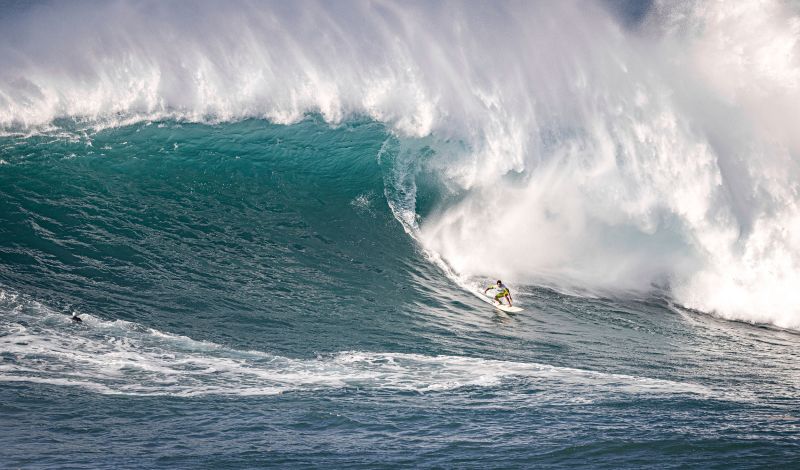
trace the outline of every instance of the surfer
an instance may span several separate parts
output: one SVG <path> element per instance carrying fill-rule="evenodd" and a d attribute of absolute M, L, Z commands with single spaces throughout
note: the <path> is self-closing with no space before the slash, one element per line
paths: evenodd
<path fill-rule="evenodd" d="M 82 319 L 79 317 L 77 312 L 73 312 L 71 319 L 73 322 L 78 323 L 82 323 Z"/>
<path fill-rule="evenodd" d="M 494 298 L 499 304 L 502 304 L 502 298 L 506 298 L 509 306 L 512 306 L 512 300 L 510 290 L 503 284 L 501 280 L 497 280 L 496 285 L 491 285 L 485 289 L 484 294 L 488 293 L 488 290 L 495 289 L 497 292 Z"/>

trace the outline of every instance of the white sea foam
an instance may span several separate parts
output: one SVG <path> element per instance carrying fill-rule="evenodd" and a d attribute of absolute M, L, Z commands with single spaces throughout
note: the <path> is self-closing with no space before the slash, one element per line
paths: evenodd
<path fill-rule="evenodd" d="M 800 18 L 796 4 L 772 0 L 746 0 L 730 3 L 656 1 L 643 21 L 627 29 L 602 10 L 601 2 L 406 3 L 355 1 L 342 8 L 329 2 L 277 3 L 197 2 L 188 16 L 181 5 L 161 2 L 69 2 L 27 6 L 0 19 L 0 126 L 5 134 L 52 127 L 55 118 L 72 117 L 96 128 L 166 118 L 209 122 L 260 116 L 279 123 L 293 123 L 312 110 L 334 124 L 356 113 L 385 122 L 401 142 L 403 167 L 387 177 L 387 194 L 397 217 L 434 258 L 446 262 L 456 278 L 489 275 L 522 282 L 565 280 L 591 287 L 642 289 L 654 282 L 670 285 L 679 303 L 730 318 L 800 328 L 800 176 L 800 135 L 795 131 L 800 115 Z M 461 195 L 453 205 L 441 207 L 420 224 L 415 209 L 414 159 L 425 146 L 439 153 L 429 164 L 448 189 Z"/>
<path fill-rule="evenodd" d="M 245 351 L 163 332 L 124 321 L 105 321 L 84 313 L 82 324 L 73 324 L 68 316 L 59 314 L 38 303 L 0 292 L 0 307 L 5 313 L 0 319 L 0 350 L 4 354 L 0 366 L 0 381 L 23 381 L 85 388 L 97 393 L 108 394 L 194 396 L 199 395 L 270 395 L 278 393 L 342 389 L 385 390 L 425 393 L 457 391 L 477 387 L 525 393 L 532 387 L 544 389 L 536 399 L 548 399 L 542 394 L 551 393 L 554 400 L 590 400 L 622 394 L 690 394 L 698 396 L 716 395 L 711 390 L 700 385 L 530 363 L 446 355 L 435 356 L 390 352 L 345 351 L 312 358 L 290 358 L 259 351 Z"/>

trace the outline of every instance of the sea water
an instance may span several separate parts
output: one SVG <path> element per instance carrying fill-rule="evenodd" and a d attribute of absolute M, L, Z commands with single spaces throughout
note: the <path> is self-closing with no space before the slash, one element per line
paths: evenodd
<path fill-rule="evenodd" d="M 0 310 L 0 466 L 6 468 L 483 467 L 706 468 L 793 466 L 799 461 L 800 309 L 796 302 L 796 183 L 798 142 L 782 118 L 797 117 L 797 13 L 790 4 L 741 2 L 738 9 L 704 4 L 508 3 L 497 4 L 347 3 L 197 5 L 192 13 L 178 3 L 7 4 L 0 31 Z M 522 312 L 508 316 L 474 296 L 501 277 Z M 737 65 L 718 45 L 734 40 Z"/>

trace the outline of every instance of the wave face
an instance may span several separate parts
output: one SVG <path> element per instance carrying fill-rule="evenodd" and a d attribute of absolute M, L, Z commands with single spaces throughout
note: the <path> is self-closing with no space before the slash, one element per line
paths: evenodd
<path fill-rule="evenodd" d="M 724 4 L 655 2 L 640 16 L 621 17 L 584 2 L 511 2 L 496 4 L 350 2 L 347 9 L 326 2 L 297 4 L 240 2 L 227 6 L 202 1 L 187 11 L 183 5 L 159 2 L 80 2 L 22 5 L 0 17 L 0 125 L 7 132 L 37 133 L 67 118 L 96 128 L 152 119 L 215 122 L 258 117 L 277 123 L 295 123 L 312 111 L 334 125 L 360 115 L 382 123 L 407 146 L 408 159 L 426 159 L 443 195 L 417 227 L 415 216 L 404 217 L 426 248 L 442 256 L 460 276 L 498 275 L 524 282 L 611 289 L 647 289 L 653 284 L 670 287 L 678 303 L 729 318 L 800 328 L 800 255 L 798 189 L 800 139 L 793 128 L 800 112 L 800 17 L 794 4 L 775 1 L 742 1 L 734 8 Z M 405 210 L 415 210 L 414 181 L 404 182 Z"/>
<path fill-rule="evenodd" d="M 3 219 L 0 283 L 53 307 L 145 324 L 163 331 L 185 328 L 184 335 L 225 344 L 234 341 L 240 348 L 263 347 L 263 338 L 275 336 L 269 347 L 274 352 L 311 353 L 330 333 L 327 327 L 336 326 L 337 340 L 351 348 L 386 342 L 409 343 L 410 318 L 405 311 L 390 322 L 369 312 L 397 310 L 410 296 L 429 302 L 447 298 L 447 282 L 421 257 L 385 203 L 383 171 L 375 156 L 390 145 L 384 127 L 372 122 L 350 123 L 335 130 L 313 119 L 287 127 L 254 120 L 214 127 L 174 122 L 110 129 L 85 136 L 80 130 L 65 134 L 3 139 L 1 146 L 7 163 L 2 165 L 0 213 Z M 287 321 L 299 321 L 303 327 L 287 328 Z M 413 277 L 401 268 L 415 265 Z M 307 335 L 324 335 L 309 343 Z"/>

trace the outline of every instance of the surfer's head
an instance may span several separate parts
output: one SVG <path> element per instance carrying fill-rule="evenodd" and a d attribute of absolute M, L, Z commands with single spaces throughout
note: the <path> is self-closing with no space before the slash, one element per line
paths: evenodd
<path fill-rule="evenodd" d="M 497 285 L 501 285 L 502 284 L 501 280 L 497 280 Z"/>

